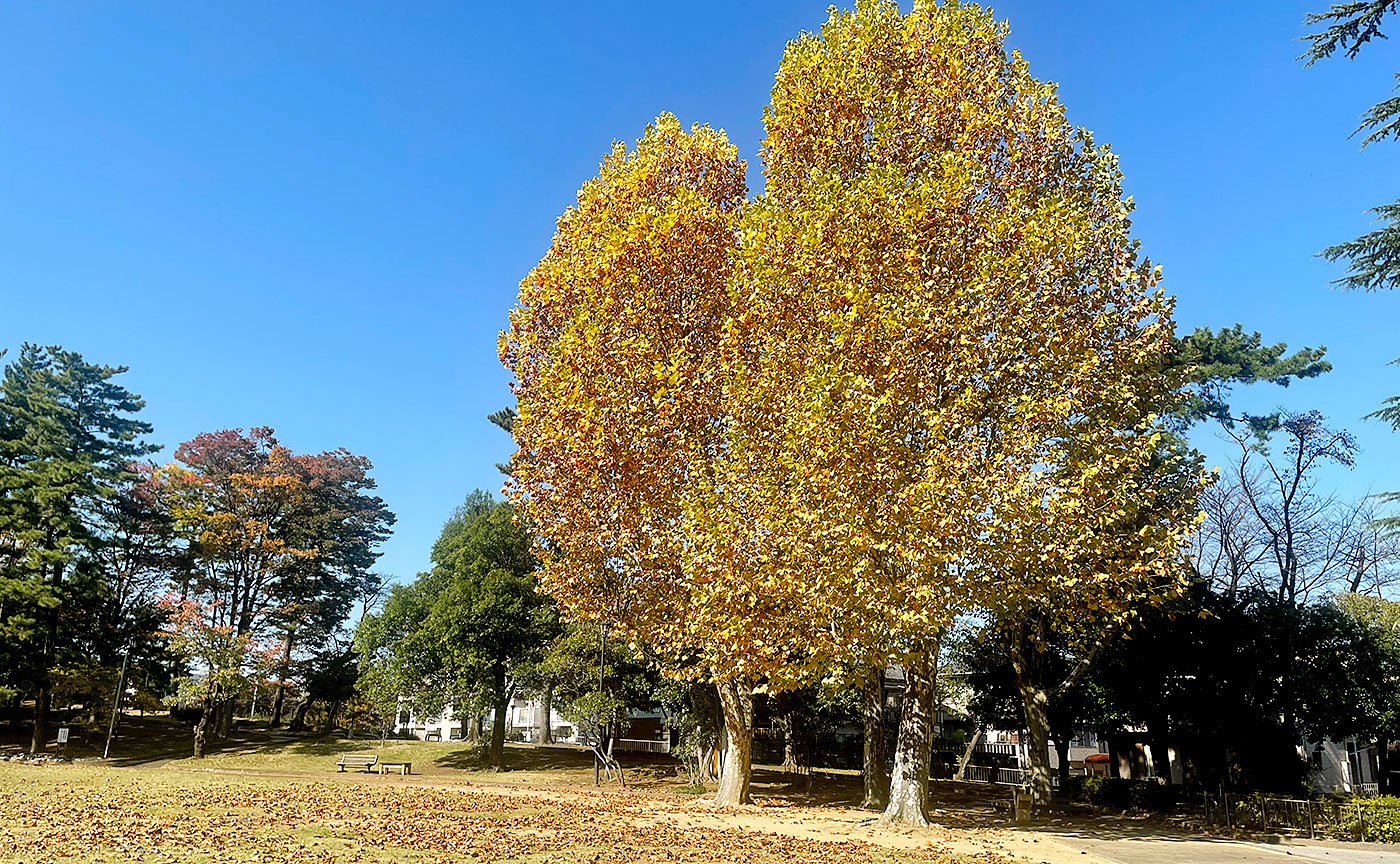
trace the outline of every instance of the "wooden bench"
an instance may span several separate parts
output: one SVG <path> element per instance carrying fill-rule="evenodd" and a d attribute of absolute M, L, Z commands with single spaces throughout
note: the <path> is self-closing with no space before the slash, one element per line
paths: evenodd
<path fill-rule="evenodd" d="M 387 773 L 387 769 L 393 767 L 399 769 L 401 776 L 411 774 L 411 762 L 405 761 L 403 762 L 380 762 L 378 766 L 380 775 Z"/>
<path fill-rule="evenodd" d="M 362 768 L 367 773 L 371 772 L 377 764 L 379 759 L 378 755 L 341 754 L 337 763 L 339 773 L 344 773 L 348 767 Z"/>

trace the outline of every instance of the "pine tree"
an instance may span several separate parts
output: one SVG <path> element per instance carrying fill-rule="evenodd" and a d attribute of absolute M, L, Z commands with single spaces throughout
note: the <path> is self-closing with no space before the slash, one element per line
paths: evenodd
<path fill-rule="evenodd" d="M 1384 225 L 1351 241 L 1329 247 L 1321 253 L 1328 261 L 1348 261 L 1351 269 L 1335 283 L 1346 289 L 1372 291 L 1400 287 L 1400 201 L 1375 207 L 1371 211 Z M 1349 59 L 1354 59 L 1364 45 L 1375 39 L 1386 39 L 1381 27 L 1387 16 L 1400 12 L 1400 0 L 1360 0 L 1332 5 L 1326 12 L 1309 14 L 1306 19 L 1307 25 L 1322 25 L 1322 29 L 1303 38 L 1312 45 L 1304 55 L 1308 66 L 1341 50 Z M 1362 147 L 1389 138 L 1400 137 L 1400 95 L 1376 104 L 1362 116 L 1362 122 L 1352 134 L 1367 133 L 1362 140 Z M 1400 93 L 1400 73 L 1396 73 L 1396 91 Z"/>
<path fill-rule="evenodd" d="M 35 719 L 31 753 L 46 745 L 54 666 L 82 633 L 86 606 L 81 601 L 99 578 L 91 556 L 103 542 L 97 524 L 100 503 L 136 479 L 131 464 L 156 449 L 140 440 L 152 427 L 133 416 L 145 406 L 142 400 L 111 380 L 127 368 L 88 364 L 79 354 L 55 346 L 23 345 L 16 360 L 6 366 L 0 386 L 0 641 L 16 655 L 7 672 L 11 684 L 35 694 Z"/>

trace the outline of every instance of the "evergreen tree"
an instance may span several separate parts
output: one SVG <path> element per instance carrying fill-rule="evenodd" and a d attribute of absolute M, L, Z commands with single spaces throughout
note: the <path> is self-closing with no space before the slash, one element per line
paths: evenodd
<path fill-rule="evenodd" d="M 11 688 L 36 696 L 31 753 L 46 746 L 54 668 L 72 655 L 75 643 L 88 631 L 102 579 L 93 554 L 103 545 L 99 520 L 103 503 L 136 479 L 132 463 L 157 449 L 140 440 L 152 427 L 133 416 L 145 406 L 141 399 L 111 380 L 127 368 L 89 364 L 76 352 L 25 343 L 15 361 L 6 366 L 0 386 L 0 642 L 10 654 L 2 673 Z"/>
<path fill-rule="evenodd" d="M 1371 211 L 1384 225 L 1353 240 L 1326 248 L 1321 254 L 1330 261 L 1344 260 L 1350 264 L 1350 269 L 1336 284 L 1348 289 L 1372 291 L 1400 287 L 1400 201 L 1375 207 Z M 1327 11 L 1308 15 L 1306 21 L 1309 26 L 1322 26 L 1320 30 L 1304 37 L 1311 47 L 1304 55 L 1309 66 L 1340 51 L 1353 60 L 1364 45 L 1375 39 L 1386 38 L 1381 28 L 1387 17 L 1400 11 L 1400 0 L 1357 0 L 1332 5 Z M 1362 116 L 1362 122 L 1352 134 L 1366 133 L 1361 147 L 1390 138 L 1400 137 L 1400 95 L 1379 102 Z M 1396 73 L 1397 89 L 1400 93 L 1400 73 Z"/>

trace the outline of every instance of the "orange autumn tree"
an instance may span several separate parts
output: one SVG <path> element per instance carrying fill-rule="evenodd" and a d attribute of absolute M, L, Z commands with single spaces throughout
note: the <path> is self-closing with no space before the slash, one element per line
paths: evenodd
<path fill-rule="evenodd" d="M 1107 523 L 1100 512 L 1106 492 L 1130 494 L 1132 477 L 1157 453 L 1151 417 L 1169 388 L 1160 372 L 1172 329 L 1169 304 L 1128 232 L 1130 207 L 1113 154 L 1067 122 L 1053 85 L 1036 80 L 1018 54 L 1005 48 L 1006 26 L 973 4 L 920 2 L 905 16 L 890 2 L 862 2 L 788 45 L 765 117 L 765 192 L 746 212 L 736 280 L 735 324 L 725 334 L 730 391 L 727 457 L 717 484 L 764 548 L 754 557 L 772 583 L 801 582 L 808 616 L 822 625 L 814 645 L 833 662 L 903 666 L 907 683 L 886 822 L 926 825 L 936 666 L 942 636 L 957 616 L 1006 602 L 1007 560 L 1033 561 L 1046 542 L 1062 567 Z M 1115 556 L 1154 562 L 1172 555 L 1184 518 L 1179 509 L 1163 516 L 1155 530 L 1114 535 Z M 1048 563 L 1017 582 L 1029 598 L 1075 588 Z M 1137 578 L 1095 556 L 1091 577 L 1120 586 Z M 1032 531 L 1047 511 L 1055 515 L 1048 533 Z"/>
<path fill-rule="evenodd" d="M 687 132 L 674 116 L 662 114 L 630 151 L 619 142 L 561 219 L 549 252 L 520 285 L 519 301 L 500 340 L 501 359 L 514 375 L 518 415 L 511 429 L 519 449 L 512 461 L 507 490 L 538 535 L 542 585 L 574 620 L 593 620 L 662 658 L 672 672 L 709 676 L 719 686 L 730 742 L 717 801 L 724 805 L 747 802 L 752 713 L 750 687 L 787 665 L 791 657 L 761 624 L 784 614 L 786 597 L 751 583 L 744 539 L 716 529 L 720 501 L 715 483 L 727 449 L 724 365 L 718 352 L 734 311 L 729 285 L 740 214 L 746 201 L 745 166 L 723 133 L 700 125 Z"/>

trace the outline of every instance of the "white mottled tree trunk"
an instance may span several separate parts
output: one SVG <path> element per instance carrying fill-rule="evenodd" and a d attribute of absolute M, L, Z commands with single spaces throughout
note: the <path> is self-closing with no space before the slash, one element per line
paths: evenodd
<path fill-rule="evenodd" d="M 750 791 L 752 765 L 751 760 L 753 734 L 752 730 L 753 714 L 752 694 L 748 687 L 735 680 L 716 684 L 722 708 L 728 745 L 725 751 L 719 786 L 714 802 L 717 807 L 736 806 L 752 803 Z"/>
<path fill-rule="evenodd" d="M 932 737 L 936 706 L 936 679 L 937 646 L 905 661 L 906 684 L 896 747 L 894 769 L 887 806 L 879 821 L 883 824 L 910 827 L 927 827 Z"/>

